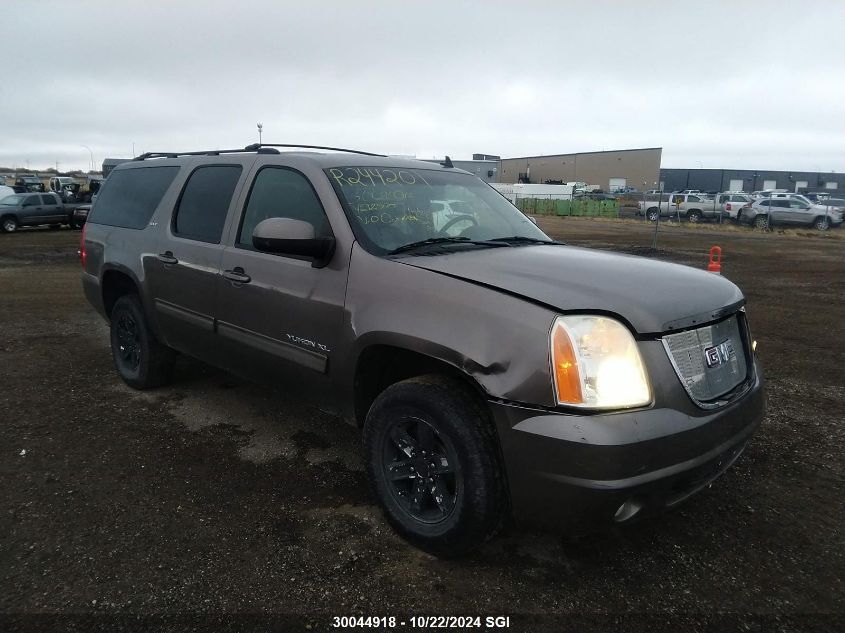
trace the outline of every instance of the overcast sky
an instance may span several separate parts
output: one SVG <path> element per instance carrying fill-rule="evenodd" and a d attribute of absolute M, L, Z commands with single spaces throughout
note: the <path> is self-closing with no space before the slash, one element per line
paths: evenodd
<path fill-rule="evenodd" d="M 88 168 L 90 146 L 97 169 L 105 157 L 129 157 L 135 152 L 239 147 L 257 140 L 256 122 L 264 123 L 264 141 L 331 145 L 422 157 L 468 158 L 475 152 L 512 156 L 662 146 L 664 167 L 691 167 L 845 171 L 845 2 L 590 1 L 506 2 L 305 1 L 93 2 L 4 0 L 2 14 L 4 77 L 0 84 L 0 166 Z"/>

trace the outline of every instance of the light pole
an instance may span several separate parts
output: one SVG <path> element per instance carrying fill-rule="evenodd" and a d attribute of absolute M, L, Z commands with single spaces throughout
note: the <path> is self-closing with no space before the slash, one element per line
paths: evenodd
<path fill-rule="evenodd" d="M 86 145 L 83 144 L 79 145 L 86 149 L 89 151 L 90 161 L 90 171 L 94 171 L 94 164 L 93 153 L 90 147 Z"/>
<path fill-rule="evenodd" d="M 263 123 L 257 123 L 257 129 L 259 136 L 259 144 L 263 143 L 262 142 Z"/>

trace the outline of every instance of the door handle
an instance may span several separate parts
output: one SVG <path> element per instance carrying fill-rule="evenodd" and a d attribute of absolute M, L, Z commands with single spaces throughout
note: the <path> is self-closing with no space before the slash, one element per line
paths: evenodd
<path fill-rule="evenodd" d="M 243 268 L 239 267 L 235 267 L 234 269 L 226 270 L 223 271 L 223 276 L 228 280 L 233 282 L 242 284 L 244 283 L 248 283 L 251 281 L 251 277 L 244 272 Z"/>
<path fill-rule="evenodd" d="M 162 262 L 166 264 L 175 265 L 173 264 L 178 264 L 178 259 L 174 257 L 172 251 L 166 251 L 165 253 L 161 253 L 157 255 L 157 259 Z"/>

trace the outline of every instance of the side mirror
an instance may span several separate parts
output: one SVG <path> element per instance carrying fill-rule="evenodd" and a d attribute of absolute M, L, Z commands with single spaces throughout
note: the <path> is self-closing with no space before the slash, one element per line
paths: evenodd
<path fill-rule="evenodd" d="M 252 235 L 253 246 L 260 251 L 279 254 L 313 258 L 313 267 L 321 268 L 328 264 L 334 251 L 336 240 L 332 237 L 316 237 L 314 226 L 307 222 L 290 218 L 269 218 L 260 222 L 255 228 Z"/>

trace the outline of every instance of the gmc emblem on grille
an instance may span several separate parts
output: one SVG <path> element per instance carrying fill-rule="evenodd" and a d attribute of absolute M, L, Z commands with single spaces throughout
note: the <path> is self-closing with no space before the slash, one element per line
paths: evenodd
<path fill-rule="evenodd" d="M 705 348 L 704 353 L 708 368 L 709 367 L 714 367 L 726 362 L 735 356 L 735 352 L 731 340 L 729 339 L 716 346 Z"/>

